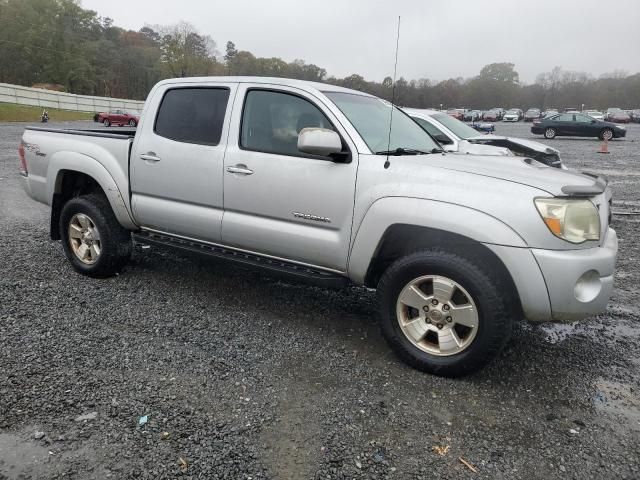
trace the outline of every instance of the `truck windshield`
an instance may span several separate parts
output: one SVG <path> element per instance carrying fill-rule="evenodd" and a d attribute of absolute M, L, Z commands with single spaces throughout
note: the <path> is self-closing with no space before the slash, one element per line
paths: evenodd
<path fill-rule="evenodd" d="M 402 111 L 394 107 L 391 136 L 389 144 L 389 126 L 391 114 L 391 104 L 379 98 L 355 94 L 338 92 L 325 92 L 326 96 L 332 100 L 353 125 L 373 153 L 390 151 L 431 153 L 434 149 L 440 151 L 440 147 L 421 127 Z"/>
<path fill-rule="evenodd" d="M 455 135 L 461 139 L 468 139 L 480 135 L 480 133 L 471 127 L 447 114 L 434 114 L 432 118 L 447 128 Z"/>

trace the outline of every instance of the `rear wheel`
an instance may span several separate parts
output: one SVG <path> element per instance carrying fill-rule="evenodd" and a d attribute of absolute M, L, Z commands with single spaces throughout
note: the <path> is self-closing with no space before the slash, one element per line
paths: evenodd
<path fill-rule="evenodd" d="M 551 127 L 547 127 L 544 132 L 544 137 L 548 139 L 554 139 L 557 133 L 555 129 Z"/>
<path fill-rule="evenodd" d="M 103 123 L 105 127 L 110 127 L 111 123 L 109 120 L 110 119 L 104 119 L 104 122 Z"/>
<path fill-rule="evenodd" d="M 602 140 L 607 140 L 607 141 L 611 140 L 614 136 L 612 129 L 606 128 L 600 132 L 599 138 Z"/>
<path fill-rule="evenodd" d="M 490 277 L 484 268 L 458 255 L 437 250 L 414 253 L 397 261 L 386 270 L 378 286 L 382 333 L 397 355 L 408 364 L 420 370 L 442 376 L 455 377 L 468 374 L 481 368 L 494 358 L 510 338 L 513 320 L 508 313 L 506 294 L 499 281 Z"/>
<path fill-rule="evenodd" d="M 132 247 L 131 234 L 119 224 L 105 196 L 98 194 L 91 194 L 73 198 L 66 203 L 61 212 L 59 228 L 65 254 L 75 270 L 83 274 L 94 277 L 109 277 L 120 271 L 130 258 Z"/>

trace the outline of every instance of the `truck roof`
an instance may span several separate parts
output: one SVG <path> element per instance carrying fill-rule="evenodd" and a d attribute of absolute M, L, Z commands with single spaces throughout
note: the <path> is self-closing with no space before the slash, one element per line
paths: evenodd
<path fill-rule="evenodd" d="M 256 83 L 273 84 L 294 87 L 311 92 L 338 92 L 356 94 L 366 96 L 373 96 L 363 92 L 326 83 L 316 82 L 294 79 L 275 77 L 245 76 L 209 76 L 207 77 L 197 77 L 175 78 L 163 80 L 156 85 L 160 86 L 162 85 L 189 84 L 193 83 L 195 84 L 207 82 L 242 83 Z"/>

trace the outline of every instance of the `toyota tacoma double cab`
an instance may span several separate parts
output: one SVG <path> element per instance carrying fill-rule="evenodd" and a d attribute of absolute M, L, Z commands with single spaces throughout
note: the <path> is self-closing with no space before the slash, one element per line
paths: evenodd
<path fill-rule="evenodd" d="M 611 192 L 606 178 L 548 167 L 530 158 L 448 155 L 424 129 L 394 105 L 368 94 L 331 85 L 276 78 L 236 77 L 210 77 L 164 80 L 150 91 L 137 130 L 98 130 L 27 128 L 19 148 L 22 183 L 29 196 L 51 206 L 50 237 L 61 242 L 66 256 L 76 271 L 96 278 L 114 275 L 129 261 L 134 241 L 211 255 L 330 287 L 357 285 L 376 289 L 382 334 L 401 359 L 417 369 L 445 376 L 460 376 L 481 368 L 495 357 L 508 340 L 514 321 L 574 321 L 604 311 L 612 290 L 618 237 L 609 226 Z"/>

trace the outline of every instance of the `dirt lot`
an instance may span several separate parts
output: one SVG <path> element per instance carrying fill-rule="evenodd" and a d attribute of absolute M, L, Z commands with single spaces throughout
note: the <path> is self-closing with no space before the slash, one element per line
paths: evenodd
<path fill-rule="evenodd" d="M 480 373 L 461 380 L 442 379 L 417 372 L 401 364 L 384 344 L 375 322 L 372 292 L 358 288 L 339 292 L 285 283 L 229 265 L 138 247 L 131 266 L 115 279 L 95 280 L 74 273 L 63 257 L 61 245 L 48 239 L 48 208 L 30 200 L 18 185 L 16 150 L 24 124 L 0 124 L 0 479 L 208 478 L 246 479 L 461 478 L 512 479 L 640 479 L 640 240 L 637 235 L 640 216 L 614 216 L 614 224 L 621 241 L 615 292 L 607 313 L 574 325 L 522 325 L 501 357 Z M 640 125 L 630 125 L 627 139 L 610 142 L 611 155 L 599 155 L 597 140 L 559 139 L 548 143 L 560 149 L 568 166 L 605 173 L 612 179 L 617 211 L 640 210 Z M 528 124 L 498 125 L 498 133 L 530 137 Z M 460 458 L 476 468 L 475 474 Z"/>

